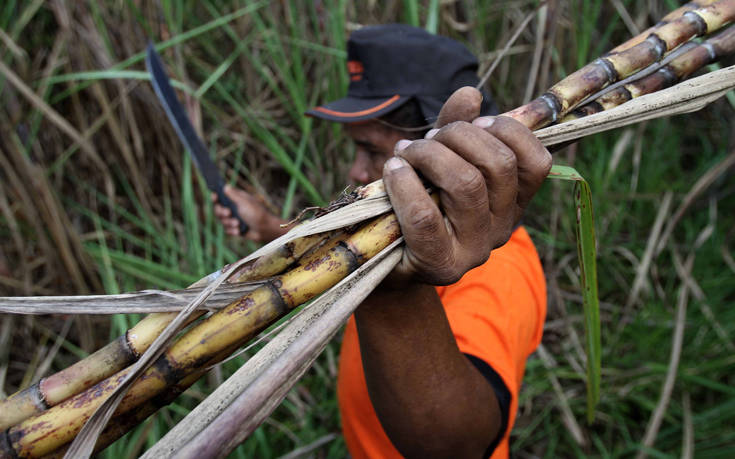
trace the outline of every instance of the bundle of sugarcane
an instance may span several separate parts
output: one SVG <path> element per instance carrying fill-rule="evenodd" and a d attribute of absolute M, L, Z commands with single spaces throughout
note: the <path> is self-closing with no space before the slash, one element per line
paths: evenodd
<path fill-rule="evenodd" d="M 347 201 L 352 203 L 300 227 L 211 278 L 204 279 L 192 287 L 205 287 L 181 314 L 170 312 L 151 314 L 117 340 L 86 359 L 0 402 L 0 457 L 33 457 L 61 453 L 113 392 L 118 403 L 106 403 L 107 417 L 114 416 L 96 447 L 103 447 L 190 385 L 213 364 L 220 361 L 285 314 L 321 294 L 359 270 L 368 261 L 394 247 L 400 236 L 400 228 L 379 182 L 357 191 Z M 536 100 L 504 114 L 535 130 L 562 119 L 570 119 L 613 107 L 627 95 L 629 100 L 688 76 L 698 68 L 734 51 L 733 26 L 698 45 L 689 40 L 723 29 L 735 19 L 735 0 L 699 1 L 689 3 L 666 17 L 662 22 L 566 78 Z M 247 293 L 185 331 L 168 349 L 162 346 L 204 313 L 199 307 L 221 282 L 234 283 L 250 281 Z M 735 86 L 732 67 L 698 83 L 703 90 L 687 104 L 678 104 L 670 113 L 690 110 Z M 552 137 L 553 127 L 538 133 L 547 145 L 568 140 L 569 136 Z M 614 123 L 576 132 L 577 137 L 620 125 Z M 649 106 L 640 103 L 636 117 L 629 116 L 625 122 L 639 121 Z M 605 95 L 597 92 L 620 81 L 624 83 Z M 225 447 L 210 441 L 219 454 L 226 451 Z M 74 446 L 66 453 L 73 457 L 81 451 Z M 186 453 L 195 456 L 200 449 L 191 446 Z M 245 430 L 239 423 L 231 423 L 238 432 Z M 580 120 L 558 126 L 572 125 Z"/>

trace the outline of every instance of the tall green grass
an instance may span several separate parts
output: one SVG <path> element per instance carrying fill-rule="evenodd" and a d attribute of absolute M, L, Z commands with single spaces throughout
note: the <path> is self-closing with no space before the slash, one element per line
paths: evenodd
<path fill-rule="evenodd" d="M 21 51 L 0 47 L 0 59 L 91 142 L 104 167 L 23 99 L 0 77 L 2 154 L 11 166 L 0 168 L 0 188 L 9 206 L 0 209 L 0 294 L 81 293 L 79 285 L 112 293 L 145 288 L 179 288 L 254 249 L 253 244 L 227 238 L 212 213 L 209 193 L 172 132 L 147 83 L 142 61 L 147 38 L 155 42 L 200 125 L 206 142 L 229 182 L 259 194 L 274 211 L 288 218 L 305 206 L 325 203 L 344 188 L 352 151 L 339 126 L 303 118 L 303 109 L 343 94 L 348 80 L 344 64 L 346 32 L 358 23 L 406 22 L 463 40 L 481 58 L 484 69 L 536 2 L 433 1 L 349 2 L 342 0 L 265 2 L 225 1 L 75 3 L 60 10 L 53 3 L 8 1 L 0 5 L 0 28 Z M 690 430 L 696 456 L 731 457 L 735 452 L 733 433 L 735 312 L 729 306 L 735 298 L 733 240 L 735 187 L 728 172 L 711 182 L 682 214 L 662 250 L 651 257 L 638 297 L 629 300 L 661 204 L 671 192 L 671 208 L 664 217 L 664 229 L 696 181 L 732 153 L 732 106 L 724 101 L 696 115 L 652 122 L 623 131 L 594 136 L 556 154 L 555 163 L 574 167 L 589 182 L 595 217 L 601 329 L 599 402 L 594 423 L 587 425 L 585 316 L 577 257 L 574 196 L 569 185 L 546 182 L 524 219 L 539 249 L 548 278 L 549 308 L 544 344 L 550 360 L 534 355 L 529 360 L 511 445 L 518 456 L 571 457 L 628 457 L 640 451 L 646 426 L 658 403 L 669 360 L 677 301 L 684 284 L 690 290 L 682 350 L 675 386 L 650 456 L 679 456 Z M 234 453 L 232 457 L 278 457 L 300 447 L 317 444 L 316 456 L 345 457 L 335 394 L 338 345 L 335 341 L 266 423 Z M 629 36 L 608 1 L 550 2 L 549 36 L 536 93 Z M 239 357 L 225 364 L 104 453 L 106 457 L 133 457 L 153 443 L 247 357 Z M 25 321 L 7 338 L 11 352 L 0 363 L 2 389 L 8 394 L 33 375 L 43 349 L 27 345 L 62 329 L 63 320 L 45 318 Z M 536 37 L 531 28 L 497 69 L 489 84 L 502 110 L 519 105 Z M 92 318 L 95 328 L 78 319 L 52 366 L 56 371 L 128 329 L 139 317 Z M 621 2 L 643 28 L 677 3 L 629 0 Z M 69 226 L 57 228 L 45 208 L 68 218 Z M 22 180 L 26 171 L 45 170 L 46 181 Z M 81 249 L 63 260 L 58 246 L 62 242 Z M 85 274 L 75 284 L 66 273 L 73 263 Z M 675 266 L 695 254 L 688 276 Z M 58 18 L 71 17 L 72 27 L 64 28 Z M 14 158 L 27 158 L 25 169 Z"/>

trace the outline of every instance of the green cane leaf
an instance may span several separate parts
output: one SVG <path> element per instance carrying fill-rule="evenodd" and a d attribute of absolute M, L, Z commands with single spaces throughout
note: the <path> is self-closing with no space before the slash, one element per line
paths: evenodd
<path fill-rule="evenodd" d="M 597 277 L 595 236 L 591 192 L 589 185 L 575 169 L 565 166 L 554 165 L 549 174 L 549 178 L 574 181 L 574 193 L 576 220 L 575 230 L 576 232 L 578 257 L 581 269 L 581 279 L 585 325 L 585 348 L 587 356 L 587 419 L 589 424 L 594 421 L 595 409 L 600 397 L 601 365 L 601 331 Z"/>

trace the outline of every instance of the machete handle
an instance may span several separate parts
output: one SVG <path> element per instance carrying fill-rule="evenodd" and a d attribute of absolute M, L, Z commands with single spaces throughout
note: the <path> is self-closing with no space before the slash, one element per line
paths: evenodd
<path fill-rule="evenodd" d="M 239 221 L 239 225 L 240 235 L 244 236 L 249 230 L 249 225 L 243 220 L 239 214 L 236 204 L 224 193 L 224 187 L 219 187 L 216 193 L 218 202 L 223 206 L 229 208 L 233 217 L 234 217 Z"/>

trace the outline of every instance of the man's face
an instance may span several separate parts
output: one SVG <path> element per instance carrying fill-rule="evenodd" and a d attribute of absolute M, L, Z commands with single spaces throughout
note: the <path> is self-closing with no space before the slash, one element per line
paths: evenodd
<path fill-rule="evenodd" d="M 355 159 L 349 173 L 350 180 L 360 185 L 369 183 L 382 178 L 383 164 L 394 154 L 394 147 L 397 142 L 406 137 L 406 133 L 386 126 L 374 120 L 362 122 L 346 124 L 346 131 L 355 143 L 356 147 Z"/>

